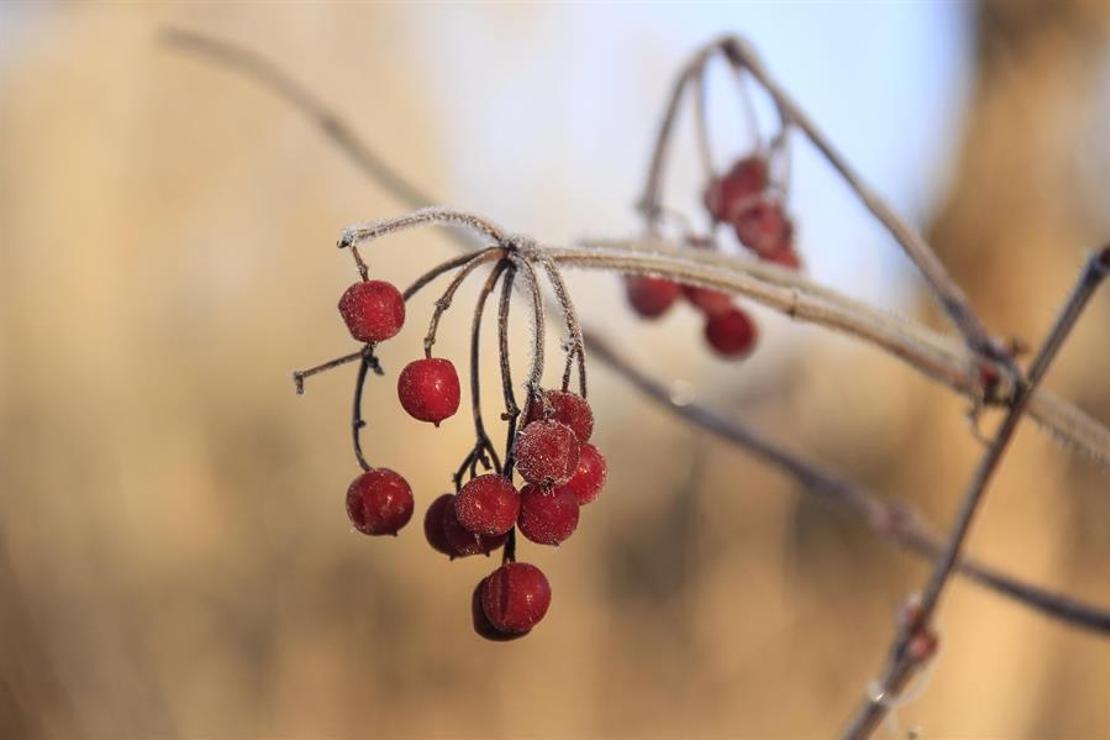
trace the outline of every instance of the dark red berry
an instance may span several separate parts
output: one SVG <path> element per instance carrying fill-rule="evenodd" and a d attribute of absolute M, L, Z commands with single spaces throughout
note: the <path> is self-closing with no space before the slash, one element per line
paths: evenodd
<path fill-rule="evenodd" d="M 732 221 L 738 239 L 748 248 L 760 255 L 772 255 L 792 246 L 793 227 L 780 202 L 776 199 L 764 197 L 757 200 L 735 215 Z"/>
<path fill-rule="evenodd" d="M 534 627 L 545 615 L 550 605 L 551 591 L 547 579 L 539 569 L 528 563 L 514 562 L 503 565 L 487 577 L 481 584 L 481 601 L 483 612 L 496 630 L 503 633 L 525 633 Z"/>
<path fill-rule="evenodd" d="M 732 306 L 732 299 L 730 295 L 723 292 L 696 286 L 684 285 L 683 294 L 690 303 L 707 315 L 714 315 L 729 310 Z"/>
<path fill-rule="evenodd" d="M 482 579 L 476 586 L 472 594 L 472 621 L 475 632 L 480 636 L 488 640 L 501 642 L 517 639 L 524 636 L 527 632 L 507 633 L 497 630 L 487 617 L 482 607 L 481 597 L 486 579 Z"/>
<path fill-rule="evenodd" d="M 433 549 L 448 556 L 453 556 L 455 552 L 447 538 L 444 521 L 444 511 L 446 507 L 453 507 L 453 494 L 445 493 L 434 500 L 427 510 L 424 519 L 424 531 L 426 539 Z"/>
<path fill-rule="evenodd" d="M 414 504 L 412 492 L 406 480 L 394 471 L 384 468 L 378 468 L 364 472 L 349 485 L 346 497 L 346 507 L 350 519 L 358 531 L 368 535 L 394 534 L 406 524 L 412 516 Z"/>
<path fill-rule="evenodd" d="M 508 479 L 499 475 L 487 474 L 475 478 L 468 482 L 455 497 L 454 502 L 455 515 L 460 524 L 468 530 L 478 535 L 491 536 L 503 535 L 509 531 L 515 523 L 520 509 L 520 495 Z"/>
<path fill-rule="evenodd" d="M 709 317 L 705 326 L 705 337 L 712 348 L 722 356 L 732 358 L 745 356 L 753 349 L 757 339 L 757 330 L 753 321 L 745 312 L 738 308 L 734 308 L 726 312 Z"/>
<path fill-rule="evenodd" d="M 607 465 L 605 459 L 595 446 L 588 444 L 583 444 L 580 448 L 579 462 L 575 473 L 572 477 L 560 490 L 567 490 L 573 495 L 580 506 L 590 503 L 597 498 L 605 484 L 607 477 Z"/>
<path fill-rule="evenodd" d="M 369 280 L 356 283 L 345 291 L 338 305 L 341 315 L 353 337 L 362 343 L 374 343 L 383 341 L 396 335 L 402 328 L 405 318 L 405 301 L 398 289 L 390 283 L 377 280 Z"/>
<path fill-rule="evenodd" d="M 587 401 L 579 395 L 566 391 L 552 390 L 544 393 L 542 398 L 537 398 L 530 406 L 525 422 L 525 426 L 534 421 L 545 419 L 553 419 L 570 427 L 580 442 L 586 442 L 592 434 L 594 423 L 593 412 Z"/>
<path fill-rule="evenodd" d="M 797 270 L 801 268 L 801 261 L 799 253 L 789 244 L 773 252 L 760 255 L 760 258 L 765 261 L 777 264 L 788 269 Z"/>
<path fill-rule="evenodd" d="M 515 459 L 520 474 L 526 481 L 546 486 L 562 484 L 569 480 L 577 468 L 579 455 L 579 441 L 570 426 L 554 420 L 541 420 L 528 425 L 517 436 L 515 447 Z"/>
<path fill-rule="evenodd" d="M 704 194 L 704 202 L 712 217 L 717 221 L 731 221 L 733 215 L 761 194 L 768 185 L 768 165 L 766 159 L 759 155 L 752 155 L 738 160 L 727 173 L 711 181 Z"/>
<path fill-rule="evenodd" d="M 454 495 L 447 506 L 442 506 L 444 538 L 448 544 L 452 557 L 463 557 L 480 554 L 488 554 L 502 545 L 506 539 L 506 535 L 494 536 L 484 536 L 475 534 L 464 527 L 457 519 L 454 503 Z"/>
<path fill-rule="evenodd" d="M 529 484 L 523 488 L 520 495 L 521 501 L 518 525 L 520 532 L 528 539 L 538 544 L 557 545 L 566 540 L 576 529 L 579 519 L 579 505 L 574 495 L 566 486 L 545 490 L 533 484 Z"/>
<path fill-rule="evenodd" d="M 629 302 L 635 311 L 645 318 L 656 318 L 665 313 L 674 303 L 678 298 L 681 292 L 681 285 L 660 277 L 635 275 L 626 277 L 626 290 Z"/>
<path fill-rule="evenodd" d="M 398 394 L 401 404 L 405 411 L 418 420 L 431 422 L 438 426 L 440 422 L 456 413 L 460 402 L 460 387 L 457 373 L 452 363 L 448 360 L 440 358 L 426 358 L 412 361 L 403 369 L 398 378 Z"/>

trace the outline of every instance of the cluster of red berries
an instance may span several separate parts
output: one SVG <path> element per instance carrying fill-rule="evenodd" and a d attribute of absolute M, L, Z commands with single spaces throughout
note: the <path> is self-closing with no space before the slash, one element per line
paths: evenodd
<path fill-rule="evenodd" d="M 731 225 L 739 241 L 759 258 L 792 269 L 799 269 L 801 263 L 793 242 L 794 227 L 771 183 L 767 158 L 755 154 L 740 159 L 723 175 L 712 179 L 704 194 L 704 203 L 714 223 Z M 723 358 L 743 358 L 753 350 L 759 333 L 752 318 L 725 293 L 696 286 L 683 286 L 664 278 L 652 276 L 628 276 L 626 280 L 626 291 L 631 306 L 642 317 L 652 319 L 662 316 L 682 296 L 705 316 L 704 335 L 710 347 Z M 689 246 L 711 249 L 713 241 L 689 238 Z"/>
<path fill-rule="evenodd" d="M 589 442 L 594 424 L 592 409 L 583 397 L 568 391 L 535 392 L 502 470 L 474 476 L 455 493 L 444 493 L 430 504 L 424 518 L 424 533 L 431 547 L 451 558 L 490 553 L 506 545 L 516 530 L 533 543 L 556 546 L 567 539 L 577 528 L 581 507 L 595 500 L 606 482 L 607 468 L 603 455 Z M 474 629 L 485 638 L 503 640 L 522 636 L 541 620 L 550 605 L 550 587 L 544 574 L 533 565 L 514 561 L 515 541 L 506 548 L 506 562 L 478 584 L 473 597 Z M 357 530 L 368 535 L 396 534 L 413 517 L 414 501 L 411 488 L 402 476 L 390 469 L 370 467 L 350 484 L 346 497 L 347 514 Z M 460 382 L 452 361 L 428 356 L 409 363 L 398 376 L 398 396 L 403 409 L 415 419 L 437 425 L 457 412 L 460 401 Z M 355 340 L 372 345 L 393 337 L 401 330 L 405 316 L 404 296 L 389 282 L 364 280 L 348 288 L 338 305 L 341 315 Z M 512 464 L 525 483 L 519 491 L 513 482 Z"/>

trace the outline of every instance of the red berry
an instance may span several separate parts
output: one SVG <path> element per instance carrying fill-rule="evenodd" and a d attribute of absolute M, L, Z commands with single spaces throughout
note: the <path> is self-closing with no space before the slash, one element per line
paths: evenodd
<path fill-rule="evenodd" d="M 710 317 L 705 326 L 705 337 L 712 348 L 722 356 L 732 358 L 745 356 L 753 349 L 757 338 L 757 330 L 751 318 L 739 308 L 734 308 L 726 312 Z"/>
<path fill-rule="evenodd" d="M 449 546 L 452 557 L 463 557 L 479 554 L 488 554 L 502 545 L 506 539 L 506 535 L 494 536 L 484 536 L 475 534 L 464 527 L 457 519 L 454 503 L 454 495 L 448 504 L 442 507 L 444 538 Z"/>
<path fill-rule="evenodd" d="M 569 480 L 577 468 L 579 455 L 579 442 L 572 428 L 560 422 L 551 420 L 541 420 L 528 425 L 517 436 L 515 444 L 515 459 L 520 474 L 526 481 L 546 486 L 562 484 Z"/>
<path fill-rule="evenodd" d="M 645 318 L 655 318 L 661 316 L 670 308 L 680 295 L 681 289 L 680 285 L 669 280 L 660 277 L 635 275 L 626 277 L 626 290 L 629 302 L 635 311 Z"/>
<path fill-rule="evenodd" d="M 473 479 L 464 486 L 454 500 L 455 514 L 460 524 L 468 530 L 478 535 L 493 536 L 503 535 L 509 531 L 515 523 L 520 509 L 520 495 L 508 479 L 500 475 L 486 474 Z"/>
<path fill-rule="evenodd" d="M 738 239 L 748 248 L 760 255 L 774 254 L 792 245 L 793 226 L 778 200 L 764 197 L 757 200 L 735 215 L 732 221 Z"/>
<path fill-rule="evenodd" d="M 353 337 L 360 342 L 369 343 L 381 342 L 394 336 L 401 330 L 405 319 L 405 302 L 402 295 L 394 285 L 384 281 L 370 280 L 356 283 L 348 288 L 342 296 L 338 305 L 341 315 Z"/>
<path fill-rule="evenodd" d="M 572 477 L 560 490 L 567 490 L 573 495 L 580 506 L 590 503 L 597 498 L 605 484 L 607 477 L 607 465 L 605 459 L 595 446 L 588 444 L 583 444 L 580 448 L 579 462 L 575 473 Z"/>
<path fill-rule="evenodd" d="M 566 540 L 576 529 L 579 519 L 579 505 L 574 495 L 566 486 L 545 490 L 533 484 L 528 484 L 522 490 L 518 525 L 521 533 L 530 540 L 538 544 L 557 545 Z"/>
<path fill-rule="evenodd" d="M 476 586 L 473 592 L 471 605 L 473 626 L 476 633 L 487 640 L 503 642 L 517 639 L 526 635 L 528 631 L 516 633 L 507 633 L 497 630 L 487 617 L 482 607 L 481 595 L 487 579 L 482 579 Z"/>
<path fill-rule="evenodd" d="M 412 492 L 406 480 L 394 471 L 384 468 L 377 468 L 364 472 L 351 483 L 346 494 L 346 507 L 350 519 L 358 531 L 368 535 L 394 534 L 406 524 L 412 516 L 414 504 Z"/>
<path fill-rule="evenodd" d="M 586 442 L 592 434 L 594 423 L 592 408 L 584 398 L 571 392 L 552 390 L 544 393 L 542 398 L 535 399 L 530 406 L 525 422 L 525 426 L 535 421 L 543 419 L 552 419 L 570 427 L 580 442 Z M 550 415 L 546 414 L 545 401 L 550 410 Z"/>
<path fill-rule="evenodd" d="M 455 553 L 447 537 L 444 524 L 444 513 L 445 507 L 453 507 L 453 494 L 445 493 L 434 500 L 427 510 L 424 519 L 424 531 L 426 539 L 434 550 L 452 557 Z"/>
<path fill-rule="evenodd" d="M 768 183 L 768 165 L 766 159 L 759 155 L 751 155 L 737 161 L 726 174 L 711 181 L 704 194 L 704 202 L 709 212 L 716 221 L 730 221 L 732 216 L 764 191 Z"/>
<path fill-rule="evenodd" d="M 714 315 L 729 310 L 732 306 L 732 299 L 730 295 L 723 292 L 696 286 L 683 285 L 683 294 L 690 303 L 707 315 Z"/>
<path fill-rule="evenodd" d="M 773 252 L 760 255 L 760 258 L 765 261 L 774 263 L 791 270 L 797 270 L 801 268 L 801 261 L 799 253 L 789 244 Z"/>
<path fill-rule="evenodd" d="M 549 583 L 541 571 L 531 564 L 515 562 L 503 565 L 487 577 L 481 584 L 481 603 L 483 612 L 495 629 L 503 633 L 525 633 L 534 627 L 545 615 L 550 605 L 551 593 Z"/>
<path fill-rule="evenodd" d="M 401 404 L 405 411 L 418 420 L 431 422 L 438 426 L 440 422 L 456 413 L 460 402 L 460 387 L 457 373 L 452 363 L 448 360 L 440 358 L 426 358 L 412 361 L 403 369 L 398 378 L 398 393 Z"/>

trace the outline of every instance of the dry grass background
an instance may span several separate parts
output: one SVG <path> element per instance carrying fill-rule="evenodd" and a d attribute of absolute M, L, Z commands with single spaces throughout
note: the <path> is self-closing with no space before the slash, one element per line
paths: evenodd
<path fill-rule="evenodd" d="M 294 398 L 288 371 L 349 347 L 332 303 L 354 272 L 330 247 L 341 225 L 400 207 L 344 164 L 296 115 L 238 80 L 156 48 L 152 36 L 160 21 L 184 22 L 276 53 L 344 109 L 371 141 L 391 142 L 391 156 L 423 183 L 438 182 L 437 125 L 402 64 L 407 36 L 391 32 L 404 9 L 397 6 L 113 6 L 51 9 L 3 73 L 0 104 L 0 312 L 0 736 L 13 738 L 606 737 L 826 736 L 841 726 L 882 657 L 896 603 L 925 574 L 923 567 L 806 500 L 787 480 L 660 413 L 599 367 L 594 370 L 600 444 L 611 461 L 611 485 L 560 551 L 524 550 L 549 573 L 556 594 L 549 618 L 530 638 L 506 646 L 483 643 L 468 629 L 469 590 L 494 563 L 472 559 L 448 564 L 428 551 L 415 525 L 394 541 L 369 541 L 348 531 L 340 500 L 353 469 L 345 428 L 351 372 L 313 382 L 305 399 Z M 1105 231 L 1106 117 L 1094 105 L 1099 53 L 1105 67 L 1108 12 L 1098 3 L 1058 3 L 1058 23 L 1022 16 L 1017 4 L 990 3 L 1001 20 L 984 32 L 983 71 L 954 191 L 933 235 L 991 326 L 1035 340 L 1045 331 L 1087 248 Z M 912 498 L 936 521 L 946 522 L 980 449 L 966 432 L 962 404 L 876 352 L 770 320 L 794 339 L 755 361 L 745 379 L 688 351 L 692 319 L 645 329 L 626 319 L 613 281 L 575 278 L 586 308 L 664 373 L 699 379 L 699 391 L 813 457 L 833 463 L 884 494 Z M 941 610 L 944 650 L 923 696 L 899 715 L 934 737 L 1110 737 L 1110 643 L 1048 621 L 982 590 L 959 582 Z M 1028 427 L 1021 432 L 972 537 L 971 551 L 1036 581 L 1110 604 L 1110 488 L 1105 477 Z M 401 417 L 388 381 L 368 387 L 373 455 L 406 474 L 423 505 L 441 491 L 469 436 L 463 418 L 435 433 Z M 1110 423 L 1109 295 L 1101 295 L 1048 384 Z M 374 270 L 402 283 L 450 248 L 428 234 L 399 237 Z M 418 350 L 417 330 L 382 352 L 391 370 Z M 508 5 L 488 12 L 506 24 L 527 24 L 533 10 Z M 992 47 L 990 28 L 1005 28 L 1005 48 Z M 464 339 L 452 335 L 443 347 L 461 357 Z M 467 205 L 498 215 L 475 194 Z"/>

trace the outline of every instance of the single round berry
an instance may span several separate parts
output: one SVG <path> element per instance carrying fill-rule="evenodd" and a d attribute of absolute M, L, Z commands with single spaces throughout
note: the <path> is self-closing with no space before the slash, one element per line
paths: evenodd
<path fill-rule="evenodd" d="M 350 519 L 358 531 L 368 535 L 394 534 L 406 524 L 412 516 L 414 505 L 411 489 L 403 477 L 390 469 L 378 468 L 364 472 L 351 483 L 346 493 L 346 508 Z"/>
<path fill-rule="evenodd" d="M 453 556 L 455 552 L 446 535 L 444 519 L 444 511 L 446 507 L 453 507 L 453 494 L 446 493 L 434 500 L 427 510 L 424 519 L 424 531 L 426 539 L 431 547 L 442 554 Z"/>
<path fill-rule="evenodd" d="M 752 155 L 738 160 L 727 173 L 711 181 L 704 194 L 704 202 L 712 217 L 717 221 L 730 221 L 735 214 L 763 192 L 768 184 L 768 164 L 766 159 L 759 155 Z"/>
<path fill-rule="evenodd" d="M 502 642 L 517 639 L 524 636 L 528 632 L 511 633 L 501 632 L 492 624 L 482 608 L 481 596 L 486 580 L 482 579 L 476 586 L 472 594 L 471 608 L 472 612 L 472 621 L 475 632 L 480 636 L 488 640 Z"/>
<path fill-rule="evenodd" d="M 509 531 L 515 523 L 520 509 L 520 495 L 510 481 L 502 475 L 487 474 L 475 478 L 468 482 L 454 498 L 455 515 L 460 524 L 468 530 L 478 535 L 491 536 L 503 535 Z"/>
<path fill-rule="evenodd" d="M 577 468 L 579 455 L 579 443 L 574 431 L 568 426 L 555 420 L 541 420 L 528 425 L 517 436 L 515 447 L 516 465 L 521 476 L 528 482 L 546 486 L 562 484 L 569 480 Z"/>
<path fill-rule="evenodd" d="M 626 292 L 629 301 L 634 310 L 644 318 L 656 318 L 664 314 L 674 303 L 678 298 L 681 292 L 681 285 L 660 277 L 635 275 L 626 277 Z"/>
<path fill-rule="evenodd" d="M 724 313 L 709 317 L 705 326 L 705 336 L 709 344 L 719 355 L 730 358 L 743 357 L 752 351 L 757 339 L 757 330 L 753 321 L 745 312 L 738 308 L 734 308 Z"/>
<path fill-rule="evenodd" d="M 345 291 L 338 304 L 341 315 L 354 339 L 364 343 L 374 343 L 383 341 L 396 335 L 402 328 L 405 318 L 405 301 L 398 289 L 390 283 L 377 280 L 366 280 L 354 284 Z"/>
<path fill-rule="evenodd" d="M 530 483 L 522 489 L 520 512 L 518 523 L 519 530 L 526 538 L 538 544 L 557 545 L 566 540 L 576 529 L 579 519 L 579 505 L 573 493 L 565 486 L 547 490 Z"/>
<path fill-rule="evenodd" d="M 580 448 L 579 462 L 575 473 L 572 477 L 560 490 L 567 490 L 573 495 L 580 506 L 590 503 L 596 499 L 605 485 L 607 477 L 607 464 L 603 456 L 595 446 L 588 444 L 583 444 Z"/>
<path fill-rule="evenodd" d="M 448 503 L 442 507 L 444 537 L 450 549 L 450 557 L 463 557 L 480 554 L 488 554 L 502 545 L 506 539 L 506 535 L 494 536 L 484 536 L 476 534 L 465 528 L 457 519 L 454 503 L 454 495 Z"/>
<path fill-rule="evenodd" d="M 792 245 L 793 233 L 793 226 L 778 200 L 766 197 L 758 199 L 734 216 L 732 222 L 738 239 L 748 248 L 760 255 L 774 254 Z"/>
<path fill-rule="evenodd" d="M 683 294 L 689 302 L 705 314 L 710 316 L 727 311 L 732 307 L 732 299 L 730 295 L 723 292 L 696 286 L 684 285 Z"/>
<path fill-rule="evenodd" d="M 579 442 L 586 443 L 592 434 L 594 425 L 593 411 L 585 398 L 567 391 L 551 390 L 544 393 L 542 397 L 534 400 L 530 406 L 525 421 L 525 426 L 537 420 L 552 419 L 570 427 L 575 434 Z"/>
<path fill-rule="evenodd" d="M 550 605 L 551 593 L 549 584 L 543 573 L 532 564 L 514 562 L 503 565 L 487 577 L 481 584 L 481 604 L 484 613 L 495 630 L 505 633 L 525 633 L 534 627 L 545 615 Z"/>
<path fill-rule="evenodd" d="M 398 395 L 402 406 L 408 414 L 417 420 L 431 422 L 437 426 L 440 422 L 456 413 L 460 402 L 460 384 L 454 365 L 448 360 L 440 358 L 426 358 L 412 361 L 403 369 L 398 378 Z"/>

